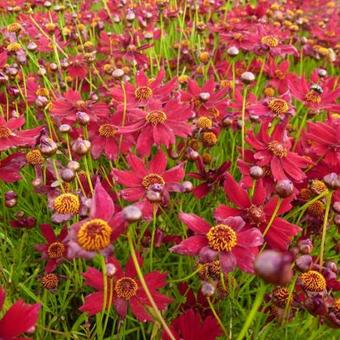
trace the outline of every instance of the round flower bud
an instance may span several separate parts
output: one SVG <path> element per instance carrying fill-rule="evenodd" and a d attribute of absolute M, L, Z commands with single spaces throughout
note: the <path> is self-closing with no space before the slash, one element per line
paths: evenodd
<path fill-rule="evenodd" d="M 326 264 L 326 268 L 327 268 L 334 272 L 335 273 L 339 272 L 338 271 L 338 269 L 336 263 L 331 261 L 328 261 Z"/>
<path fill-rule="evenodd" d="M 5 205 L 7 208 L 11 208 L 15 206 L 17 204 L 17 200 L 16 198 L 12 198 L 14 199 L 5 200 Z"/>
<path fill-rule="evenodd" d="M 162 196 L 160 192 L 151 190 L 148 190 L 146 193 L 146 198 L 151 202 L 155 202 L 153 203 L 160 202 L 162 200 Z"/>
<path fill-rule="evenodd" d="M 137 206 L 131 205 L 126 207 L 123 210 L 123 215 L 127 222 L 132 223 L 138 221 L 142 218 L 142 211 Z"/>
<path fill-rule="evenodd" d="M 204 296 L 206 296 L 210 297 L 214 295 L 215 291 L 215 286 L 212 284 L 208 282 L 203 281 L 205 282 L 202 283 L 201 291 Z"/>
<path fill-rule="evenodd" d="M 124 76 L 124 72 L 123 70 L 118 68 L 119 69 L 115 69 L 112 73 L 112 76 L 117 79 L 122 77 Z"/>
<path fill-rule="evenodd" d="M 298 240 L 298 245 L 299 251 L 303 254 L 309 254 L 311 253 L 313 249 L 313 245 L 311 240 L 309 239 Z"/>
<path fill-rule="evenodd" d="M 116 273 L 117 269 L 115 265 L 111 263 L 107 263 L 106 265 L 106 269 L 107 275 L 111 277 Z"/>
<path fill-rule="evenodd" d="M 38 177 L 31 181 L 33 187 L 38 187 L 42 185 L 43 184 L 43 180 L 40 178 Z"/>
<path fill-rule="evenodd" d="M 85 112 L 80 111 L 76 113 L 77 119 L 78 123 L 84 126 L 88 124 L 90 121 L 90 116 Z"/>
<path fill-rule="evenodd" d="M 198 159 L 199 157 L 199 153 L 191 148 L 188 148 L 187 151 L 187 159 L 191 160 L 193 161 Z"/>
<path fill-rule="evenodd" d="M 334 190 L 339 189 L 340 187 L 340 176 L 333 172 L 331 173 L 330 173 L 323 178 L 323 180 L 329 189 Z"/>
<path fill-rule="evenodd" d="M 48 98 L 47 98 L 44 96 L 37 96 L 37 98 L 35 100 L 35 104 L 39 107 L 45 107 L 48 103 L 49 102 Z"/>
<path fill-rule="evenodd" d="M 62 133 L 67 133 L 71 131 L 71 126 L 68 124 L 63 124 L 59 126 L 59 131 Z"/>
<path fill-rule="evenodd" d="M 259 254 L 256 259 L 254 266 L 257 275 L 261 277 L 265 282 L 281 286 L 287 285 L 290 281 L 293 275 L 291 268 L 291 258 L 292 257 L 274 250 L 266 250 Z"/>
<path fill-rule="evenodd" d="M 280 196 L 278 197 L 285 198 L 291 195 L 294 191 L 294 187 L 293 183 L 289 180 L 288 179 L 284 179 L 279 181 L 278 181 L 275 187 L 275 192 Z"/>
<path fill-rule="evenodd" d="M 76 153 L 76 154 L 82 156 L 80 155 L 85 155 L 90 149 L 91 145 L 90 141 L 81 139 L 82 138 L 78 138 L 72 145 L 72 151 Z"/>
<path fill-rule="evenodd" d="M 225 117 L 222 122 L 223 126 L 226 127 L 226 128 L 231 126 L 233 122 L 232 118 L 230 117 Z"/>
<path fill-rule="evenodd" d="M 241 76 L 241 81 L 246 84 L 248 84 L 252 83 L 255 79 L 255 75 L 251 72 L 247 72 L 249 71 L 242 73 Z"/>
<path fill-rule="evenodd" d="M 200 62 L 204 63 L 202 64 L 207 64 L 209 61 L 209 56 L 210 58 L 209 52 L 203 51 L 205 52 L 200 53 L 199 58 Z"/>
<path fill-rule="evenodd" d="M 75 177 L 75 172 L 72 170 L 68 168 L 66 168 L 61 171 L 61 177 L 63 180 L 63 181 L 67 182 L 71 182 Z"/>
<path fill-rule="evenodd" d="M 311 269 L 311 266 L 313 261 L 311 256 L 309 255 L 302 255 L 297 258 L 295 262 L 296 262 L 296 265 L 300 271 L 305 272 Z"/>
<path fill-rule="evenodd" d="M 69 161 L 67 165 L 67 169 L 68 168 L 74 171 L 78 171 L 80 169 L 80 165 L 79 162 L 75 161 L 71 160 L 73 161 Z"/>
<path fill-rule="evenodd" d="M 57 151 L 58 147 L 56 143 L 50 138 L 45 136 L 43 136 L 40 141 L 40 150 L 43 155 L 50 156 L 54 154 Z"/>
<path fill-rule="evenodd" d="M 327 70 L 323 69 L 319 69 L 318 72 L 319 77 L 326 77 L 327 75 Z"/>
<path fill-rule="evenodd" d="M 193 186 L 192 182 L 188 181 L 184 181 L 182 184 L 182 191 L 185 192 L 192 192 L 193 188 Z"/>
<path fill-rule="evenodd" d="M 16 199 L 17 197 L 17 196 L 16 192 L 15 192 L 11 190 L 9 192 L 8 190 L 5 194 L 5 200 L 7 200 Z"/>
<path fill-rule="evenodd" d="M 210 97 L 210 93 L 208 92 L 201 92 L 199 95 L 200 100 L 202 100 L 204 102 L 208 101 Z"/>
<path fill-rule="evenodd" d="M 254 179 L 259 179 L 263 177 L 264 173 L 264 171 L 262 167 L 258 166 L 254 165 L 256 166 L 252 166 L 249 171 L 250 172 L 250 176 Z"/>
<path fill-rule="evenodd" d="M 237 56 L 239 54 L 239 50 L 236 46 L 232 46 L 227 49 L 227 54 L 232 57 L 235 56 Z"/>

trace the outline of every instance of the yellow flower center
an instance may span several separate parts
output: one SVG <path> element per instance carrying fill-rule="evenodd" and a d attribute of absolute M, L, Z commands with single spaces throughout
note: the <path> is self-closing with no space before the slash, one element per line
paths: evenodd
<path fill-rule="evenodd" d="M 117 130 L 113 125 L 109 124 L 104 124 L 100 126 L 98 132 L 99 130 L 99 135 L 103 137 L 114 137 L 117 131 Z"/>
<path fill-rule="evenodd" d="M 49 90 L 45 88 L 40 88 L 36 91 L 36 95 L 38 96 L 42 96 L 47 97 L 49 96 Z"/>
<path fill-rule="evenodd" d="M 145 118 L 147 122 L 153 125 L 157 125 L 166 121 L 167 117 L 167 115 L 162 111 L 157 110 L 147 113 L 147 114 Z"/>
<path fill-rule="evenodd" d="M 50 244 L 47 251 L 48 257 L 51 259 L 57 259 L 63 257 L 65 252 L 65 247 L 63 243 L 58 241 L 57 241 Z"/>
<path fill-rule="evenodd" d="M 323 275 L 320 273 L 316 271 L 312 270 L 309 271 L 304 273 L 300 275 L 300 279 L 305 289 L 312 292 L 321 292 L 325 290 L 326 288 L 326 281 Z"/>
<path fill-rule="evenodd" d="M 310 187 L 311 190 L 317 195 L 318 195 L 327 190 L 327 188 L 324 182 L 320 180 L 312 180 Z"/>
<path fill-rule="evenodd" d="M 74 194 L 70 193 L 65 193 L 60 195 L 55 198 L 53 207 L 56 212 L 60 214 L 76 214 L 79 212 L 80 206 L 80 201 L 78 196 Z"/>
<path fill-rule="evenodd" d="M 4 126 L 0 126 L 0 138 L 9 138 L 7 137 L 11 136 L 11 130 L 8 128 Z"/>
<path fill-rule="evenodd" d="M 86 102 L 82 100 L 77 100 L 75 104 L 75 105 L 78 110 L 82 110 L 85 109 L 86 105 Z"/>
<path fill-rule="evenodd" d="M 59 281 L 59 280 L 56 274 L 50 273 L 49 274 L 45 274 L 42 279 L 42 284 L 45 289 L 53 289 L 57 288 Z"/>
<path fill-rule="evenodd" d="M 208 243 L 210 248 L 214 250 L 219 251 L 230 252 L 237 244 L 237 235 L 236 233 L 230 226 L 222 224 L 220 224 L 211 228 L 207 234 Z"/>
<path fill-rule="evenodd" d="M 208 146 L 212 146 L 216 144 L 217 142 L 217 136 L 212 132 L 204 132 L 202 135 L 202 141 Z"/>
<path fill-rule="evenodd" d="M 39 165 L 43 163 L 44 159 L 40 151 L 41 150 L 36 149 L 30 150 L 32 151 L 27 152 L 26 157 L 27 162 L 32 165 Z"/>
<path fill-rule="evenodd" d="M 261 38 L 261 43 L 269 47 L 273 47 L 271 48 L 278 46 L 279 42 L 280 41 L 276 38 L 272 36 L 268 35 L 269 36 L 265 36 Z"/>
<path fill-rule="evenodd" d="M 311 90 L 309 91 L 308 91 L 305 97 L 305 100 L 310 103 L 317 104 L 319 104 L 321 101 L 321 97 L 316 91 L 312 90 Z"/>
<path fill-rule="evenodd" d="M 109 226 L 107 222 L 101 219 L 91 219 L 83 224 L 80 228 L 77 235 L 79 245 L 83 248 L 88 251 L 98 251 L 104 249 L 110 245 L 110 239 L 112 231 L 111 227 Z"/>
<path fill-rule="evenodd" d="M 317 201 L 309 205 L 309 206 L 307 210 L 309 214 L 315 217 L 317 217 L 321 218 L 324 214 L 325 206 L 323 202 L 321 201 Z"/>
<path fill-rule="evenodd" d="M 134 93 L 135 94 L 135 98 L 139 101 L 146 100 L 150 98 L 153 94 L 153 92 L 151 88 L 146 86 L 142 86 L 137 88 Z"/>
<path fill-rule="evenodd" d="M 208 129 L 212 127 L 212 120 L 207 117 L 203 117 L 205 116 L 198 118 L 197 124 L 198 128 L 204 129 Z"/>
<path fill-rule="evenodd" d="M 220 278 L 221 273 L 221 269 L 219 260 L 215 260 L 215 261 L 210 262 L 200 265 L 199 270 L 199 275 L 201 279 L 206 281 L 210 279 L 213 280 L 219 280 Z"/>
<path fill-rule="evenodd" d="M 239 33 L 234 33 L 233 35 L 233 39 L 237 40 L 238 41 L 243 41 L 244 39 L 244 38 L 243 34 Z"/>
<path fill-rule="evenodd" d="M 21 45 L 20 44 L 16 42 L 11 42 L 13 43 L 8 44 L 7 49 L 8 52 L 16 52 L 20 50 L 21 49 Z"/>
<path fill-rule="evenodd" d="M 149 189 L 149 187 L 155 184 L 159 184 L 164 185 L 165 183 L 165 182 L 162 176 L 159 175 L 154 173 L 151 173 L 143 178 L 142 183 L 145 189 Z"/>
<path fill-rule="evenodd" d="M 127 300 L 136 295 L 138 287 L 137 282 L 133 279 L 130 277 L 123 277 L 118 280 L 117 281 L 115 285 L 115 291 L 118 297 Z"/>
<path fill-rule="evenodd" d="M 276 98 L 269 101 L 268 106 L 275 114 L 283 114 L 287 113 L 289 109 L 289 105 L 288 104 L 285 100 Z"/>
<path fill-rule="evenodd" d="M 281 158 L 286 157 L 288 153 L 287 149 L 280 143 L 276 141 L 273 141 L 268 144 L 268 149 L 272 152 L 274 156 Z"/>

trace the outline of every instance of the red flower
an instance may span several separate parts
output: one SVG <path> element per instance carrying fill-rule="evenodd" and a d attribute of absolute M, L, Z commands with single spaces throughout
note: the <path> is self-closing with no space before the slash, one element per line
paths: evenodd
<path fill-rule="evenodd" d="M 40 304 L 34 304 L 32 305 L 24 303 L 22 300 L 19 300 L 11 306 L 7 311 L 0 321 L 0 337 L 2 340 L 25 339 L 23 338 L 18 338 L 22 333 L 27 332 L 31 332 L 34 328 L 39 316 Z M 0 287 L 0 309 L 2 309 L 4 304 L 6 294 L 4 290 Z"/>
<path fill-rule="evenodd" d="M 1 180 L 7 183 L 11 183 L 17 181 L 21 179 L 20 170 L 26 163 L 25 153 L 16 152 L 18 153 L 14 153 L 9 156 L 5 158 L 0 160 L 0 180 Z"/>
<path fill-rule="evenodd" d="M 123 198 L 131 202 L 137 201 L 143 199 L 147 191 L 155 187 L 163 192 L 163 197 L 166 198 L 169 196 L 169 192 L 181 190 L 179 182 L 183 179 L 185 173 L 183 167 L 183 163 L 166 171 L 167 161 L 166 156 L 160 149 L 152 160 L 151 160 L 148 169 L 142 160 L 133 154 L 128 155 L 128 162 L 132 171 L 128 171 L 113 169 L 112 172 L 113 176 L 118 183 L 123 185 L 128 188 L 122 190 L 120 193 Z"/>
<path fill-rule="evenodd" d="M 11 118 L 6 122 L 3 117 L 0 117 L 0 151 L 4 151 L 8 149 L 13 147 L 24 146 L 32 146 L 36 144 L 36 139 L 41 131 L 42 127 L 37 127 L 32 129 L 22 130 L 17 130 L 25 124 L 25 118 L 22 116 L 18 118 Z"/>
<path fill-rule="evenodd" d="M 52 103 L 52 107 L 51 111 L 52 115 L 61 120 L 62 123 L 73 123 L 76 121 L 78 112 L 84 112 L 88 114 L 92 120 L 96 121 L 100 117 L 104 117 L 108 116 L 110 112 L 107 104 L 91 101 L 92 100 L 86 101 L 82 100 L 81 96 L 78 92 L 71 89 L 66 92 Z"/>
<path fill-rule="evenodd" d="M 262 124 L 260 131 L 256 137 L 252 130 L 248 134 L 247 142 L 256 150 L 254 157 L 257 161 L 257 165 L 262 166 L 270 166 L 271 171 L 273 176 L 276 181 L 283 179 L 289 178 L 296 182 L 300 182 L 306 178 L 305 174 L 301 169 L 306 168 L 310 163 L 308 160 L 296 153 L 290 151 L 291 147 L 291 142 L 288 136 L 285 128 L 286 124 L 284 123 L 278 124 L 271 135 L 268 134 L 268 128 L 269 122 L 267 122 Z"/>
<path fill-rule="evenodd" d="M 316 155 L 331 166 L 335 167 L 340 166 L 340 119 L 334 120 L 330 119 L 325 122 L 319 122 L 315 123 L 311 122 L 308 123 L 308 133 L 306 133 L 306 137 L 307 141 L 309 141 L 311 149 Z"/>
<path fill-rule="evenodd" d="M 193 231 L 195 235 L 190 237 L 179 244 L 171 248 L 170 251 L 179 254 L 193 256 L 199 256 L 202 262 L 208 262 L 213 260 L 217 257 L 219 258 L 222 271 L 226 273 L 234 270 L 237 265 L 242 270 L 248 272 L 254 272 L 253 265 L 255 258 L 258 253 L 258 248 L 263 242 L 263 238 L 260 231 L 256 228 L 242 230 L 245 224 L 242 218 L 238 216 L 234 217 L 228 217 L 219 220 L 220 224 L 211 226 L 205 220 L 194 214 L 179 213 L 180 219 L 189 229 Z"/>
<path fill-rule="evenodd" d="M 293 97 L 304 103 L 306 107 L 316 112 L 320 110 L 324 110 L 330 112 L 340 113 L 340 105 L 336 103 L 337 99 L 339 98 L 340 92 L 340 87 L 335 88 L 335 79 L 330 78 L 321 85 L 317 84 L 308 84 L 307 80 L 303 77 L 299 77 L 295 75 L 290 75 L 288 78 L 288 87 L 291 92 Z"/>
<path fill-rule="evenodd" d="M 267 201 L 266 200 L 266 191 L 261 180 L 257 181 L 253 197 L 250 199 L 246 191 L 242 189 L 230 174 L 227 174 L 224 186 L 225 192 L 230 200 L 238 207 L 236 209 L 225 205 L 220 205 L 215 211 L 215 219 L 218 221 L 222 221 L 231 216 L 241 216 L 246 222 L 249 228 L 256 226 L 263 234 L 272 216 L 278 201 L 278 197 L 274 196 Z M 287 249 L 292 239 L 301 229 L 297 226 L 286 221 L 284 218 L 277 217 L 291 209 L 290 203 L 293 197 L 289 197 L 283 200 L 275 218 L 270 228 L 264 238 L 265 240 L 271 248 L 283 251 Z"/>
<path fill-rule="evenodd" d="M 38 250 L 42 255 L 42 259 L 47 259 L 47 263 L 44 270 L 48 273 L 54 271 L 60 263 L 66 259 L 67 249 L 66 239 L 67 233 L 67 226 L 63 227 L 61 231 L 57 237 L 52 227 L 48 224 L 41 224 L 40 227 L 41 233 L 44 237 L 48 243 L 42 244 L 37 244 L 34 249 Z"/>
<path fill-rule="evenodd" d="M 150 303 L 137 277 L 135 267 L 131 258 L 127 261 L 125 273 L 118 262 L 115 258 L 111 257 L 108 259 L 107 268 L 108 273 L 107 280 L 107 286 L 108 286 L 106 299 L 107 305 L 104 307 L 108 310 L 112 304 L 122 319 L 126 317 L 128 307 L 130 307 L 132 313 L 140 322 L 152 321 L 153 319 L 145 307 L 150 306 Z M 92 287 L 97 291 L 85 297 L 85 302 L 80 308 L 81 311 L 86 312 L 90 315 L 97 314 L 103 310 L 104 298 L 104 282 L 102 272 L 92 267 L 90 267 L 83 275 L 85 278 L 85 284 Z M 165 310 L 172 300 L 158 292 L 158 289 L 163 288 L 166 284 L 166 278 L 167 274 L 163 274 L 155 271 L 144 275 L 145 281 L 156 304 L 160 310 Z M 142 257 L 137 255 L 140 266 L 143 262 Z"/>
<path fill-rule="evenodd" d="M 98 252 L 105 256 L 110 254 L 112 251 L 112 243 L 121 233 L 125 227 L 123 215 L 121 212 L 115 213 L 115 208 L 111 197 L 103 187 L 98 178 L 97 181 L 92 199 L 89 217 L 72 225 L 67 237 L 68 245 L 68 257 L 72 258 L 76 257 L 89 258 L 93 258 Z"/>
<path fill-rule="evenodd" d="M 222 335 L 221 330 L 215 318 L 211 316 L 209 316 L 202 320 L 199 314 L 190 309 L 175 319 L 171 324 L 170 328 L 173 334 L 177 340 L 195 340 L 200 339 L 209 340 L 213 340 L 217 337 Z M 161 337 L 165 340 L 169 339 L 168 335 L 164 331 Z"/>
<path fill-rule="evenodd" d="M 69 74 L 72 78 L 76 78 L 83 79 L 85 78 L 88 72 L 87 70 L 88 68 L 85 58 L 81 55 L 79 55 L 69 58 L 70 65 L 67 69 Z"/>
<path fill-rule="evenodd" d="M 110 90 L 114 100 L 120 103 L 124 103 L 124 98 L 126 95 L 126 101 L 129 105 L 136 106 L 145 106 L 149 101 L 158 100 L 163 103 L 169 100 L 171 94 L 177 85 L 176 82 L 176 78 L 175 78 L 163 85 L 162 84 L 165 74 L 164 70 L 162 69 L 154 80 L 148 79 L 144 72 L 140 71 L 136 73 L 136 86 L 128 82 L 124 83 L 125 96 L 122 87 L 116 87 Z"/>
<path fill-rule="evenodd" d="M 151 148 L 154 144 L 159 146 L 164 144 L 167 148 L 176 142 L 176 136 L 182 137 L 186 137 L 191 134 L 192 128 L 190 124 L 189 126 L 188 120 L 192 115 L 189 106 L 180 103 L 176 100 L 170 100 L 163 106 L 161 102 L 157 101 L 150 102 L 144 110 L 133 108 L 129 109 L 129 117 L 132 124 L 121 129 L 122 132 L 127 133 L 132 133 L 137 132 L 138 134 L 136 148 L 137 152 L 143 156 L 150 156 Z"/>
<path fill-rule="evenodd" d="M 273 58 L 269 58 L 268 62 L 266 62 L 264 70 L 270 79 L 268 83 L 271 86 L 276 89 L 278 89 L 278 92 L 281 94 L 287 91 L 288 89 L 287 75 L 289 68 L 289 64 L 290 66 L 289 60 L 285 60 L 278 64 L 276 64 L 274 59 Z"/>

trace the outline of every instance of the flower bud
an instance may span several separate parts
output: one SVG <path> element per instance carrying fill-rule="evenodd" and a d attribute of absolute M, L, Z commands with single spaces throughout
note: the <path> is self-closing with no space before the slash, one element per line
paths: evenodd
<path fill-rule="evenodd" d="M 326 264 L 326 268 L 327 268 L 334 272 L 335 273 L 339 272 L 338 271 L 338 269 L 336 263 L 331 261 L 328 261 Z"/>
<path fill-rule="evenodd" d="M 72 170 L 68 168 L 66 168 L 61 171 L 61 177 L 63 180 L 63 181 L 67 182 L 71 182 L 75 177 L 75 172 Z"/>
<path fill-rule="evenodd" d="M 142 211 L 137 206 L 131 205 L 126 207 L 123 210 L 123 215 L 127 222 L 132 223 L 138 221 L 142 218 Z"/>
<path fill-rule="evenodd" d="M 113 78 L 119 79 L 120 78 L 124 76 L 124 72 L 123 70 L 118 68 L 119 69 L 115 69 L 112 73 Z"/>
<path fill-rule="evenodd" d="M 43 96 L 37 96 L 37 99 L 36 97 L 35 102 L 36 106 L 41 107 L 45 107 L 48 103 L 49 101 L 47 97 Z"/>
<path fill-rule="evenodd" d="M 40 150 L 43 155 L 50 156 L 54 154 L 57 150 L 58 146 L 57 145 L 51 138 L 44 136 L 40 139 Z"/>
<path fill-rule="evenodd" d="M 252 83 L 255 79 L 255 75 L 251 72 L 247 72 L 249 71 L 242 73 L 241 77 L 241 81 L 246 84 L 248 84 Z"/>
<path fill-rule="evenodd" d="M 249 171 L 250 172 L 250 176 L 254 179 L 259 179 L 263 177 L 264 173 L 264 171 L 262 167 L 258 166 L 252 166 Z"/>
<path fill-rule="evenodd" d="M 210 98 L 210 93 L 208 92 L 201 92 L 199 95 L 200 100 L 202 100 L 204 102 L 208 101 Z"/>
<path fill-rule="evenodd" d="M 146 198 L 151 202 L 159 202 L 163 199 L 162 198 L 161 192 L 150 190 L 149 189 L 146 193 Z"/>
<path fill-rule="evenodd" d="M 72 151 L 76 153 L 76 154 L 81 156 L 84 155 L 90 150 L 91 144 L 88 140 L 84 140 L 80 138 L 78 138 L 72 145 Z"/>
<path fill-rule="evenodd" d="M 68 124 L 63 124 L 59 126 L 59 131 L 62 133 L 69 133 L 71 130 L 71 126 Z"/>
<path fill-rule="evenodd" d="M 340 187 L 340 175 L 339 177 L 336 173 L 332 172 L 333 173 L 330 173 L 323 178 L 323 180 L 329 189 L 334 190 L 339 189 Z"/>
<path fill-rule="evenodd" d="M 278 181 L 275 187 L 275 192 L 280 196 L 278 197 L 285 198 L 291 195 L 294 191 L 294 187 L 293 183 L 289 180 L 288 179 L 284 179 L 279 181 Z"/>
<path fill-rule="evenodd" d="M 254 266 L 256 272 L 265 282 L 281 286 L 287 285 L 290 281 L 292 277 L 293 273 L 291 269 L 291 256 L 274 250 L 266 250 L 259 254 L 256 259 Z"/>
<path fill-rule="evenodd" d="M 188 148 L 187 151 L 187 159 L 191 160 L 193 161 L 198 159 L 199 157 L 199 153 L 191 148 Z"/>
<path fill-rule="evenodd" d="M 106 265 L 106 269 L 107 275 L 111 277 L 112 276 L 116 273 L 117 269 L 115 265 L 111 263 L 107 263 Z"/>
<path fill-rule="evenodd" d="M 239 50 L 236 46 L 232 46 L 227 49 L 227 54 L 232 57 L 237 56 L 239 54 Z"/>
<path fill-rule="evenodd" d="M 29 42 L 27 46 L 27 49 L 30 51 L 35 51 L 37 48 L 38 47 L 36 43 L 34 42 Z"/>
<path fill-rule="evenodd" d="M 67 169 L 68 168 L 76 172 L 77 171 L 80 169 L 80 165 L 79 162 L 75 161 L 71 160 L 73 161 L 69 161 L 67 165 Z"/>
<path fill-rule="evenodd" d="M 299 256 L 296 260 L 296 265 L 300 271 L 305 272 L 311 269 L 312 261 L 313 261 L 311 256 L 309 255 L 301 255 L 303 256 Z"/>
<path fill-rule="evenodd" d="M 90 116 L 85 112 L 80 111 L 76 113 L 77 120 L 79 123 L 80 124 L 84 126 L 88 124 L 90 121 Z"/>
<path fill-rule="evenodd" d="M 15 198 L 9 200 L 5 200 L 5 205 L 7 208 L 11 208 L 15 206 L 17 203 L 17 199 Z"/>
<path fill-rule="evenodd" d="M 319 69 L 318 72 L 319 77 L 326 77 L 327 75 L 327 70 L 323 69 Z"/>
<path fill-rule="evenodd" d="M 16 192 L 15 192 L 11 190 L 9 192 L 8 190 L 5 194 L 5 200 L 7 200 L 16 199 L 17 197 L 17 196 Z"/>
<path fill-rule="evenodd" d="M 215 291 L 215 286 L 213 284 L 204 281 L 202 284 L 201 291 L 204 296 L 210 297 L 214 295 Z"/>
<path fill-rule="evenodd" d="M 182 188 L 183 192 L 190 193 L 188 192 L 192 192 L 193 188 L 193 186 L 192 182 L 188 181 L 184 181 L 182 184 Z"/>
<path fill-rule="evenodd" d="M 311 253 L 313 249 L 313 245 L 311 240 L 309 239 L 298 240 L 298 245 L 299 251 L 303 254 L 309 254 Z"/>

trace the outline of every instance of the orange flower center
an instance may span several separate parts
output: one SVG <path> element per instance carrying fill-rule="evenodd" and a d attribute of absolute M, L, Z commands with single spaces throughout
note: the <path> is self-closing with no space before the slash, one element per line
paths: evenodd
<path fill-rule="evenodd" d="M 148 113 L 147 114 L 145 118 L 147 122 L 153 125 L 157 125 L 166 121 L 167 117 L 167 116 L 164 111 L 156 110 Z"/>
<path fill-rule="evenodd" d="M 280 41 L 276 38 L 272 36 L 268 35 L 269 36 L 265 36 L 261 38 L 261 43 L 269 47 L 273 47 L 271 48 L 278 46 L 279 42 Z"/>
<path fill-rule="evenodd" d="M 321 97 L 316 91 L 312 90 L 311 90 L 309 91 L 308 91 L 305 97 L 305 100 L 310 103 L 317 104 L 319 104 L 321 101 Z"/>
<path fill-rule="evenodd" d="M 306 290 L 313 292 L 321 292 L 326 289 L 326 281 L 323 275 L 320 273 L 316 271 L 312 270 L 309 271 L 304 273 L 300 275 L 300 278 L 303 285 Z"/>
<path fill-rule="evenodd" d="M 32 150 L 26 153 L 26 159 L 28 163 L 34 165 L 38 165 L 43 163 L 44 159 L 40 151 L 41 150 L 35 149 Z"/>
<path fill-rule="evenodd" d="M 9 138 L 7 137 L 11 136 L 11 130 L 8 128 L 4 126 L 0 126 L 0 138 Z"/>
<path fill-rule="evenodd" d="M 86 106 L 86 102 L 82 100 L 77 100 L 79 101 L 76 101 L 75 105 L 78 110 L 81 110 L 85 108 Z"/>
<path fill-rule="evenodd" d="M 233 39 L 237 40 L 238 41 L 243 41 L 244 39 L 244 38 L 243 34 L 239 33 L 234 33 L 233 35 Z"/>
<path fill-rule="evenodd" d="M 80 201 L 78 196 L 74 194 L 70 193 L 65 193 L 56 197 L 54 201 L 53 207 L 56 212 L 60 214 L 75 214 L 79 212 L 80 206 Z"/>
<path fill-rule="evenodd" d="M 117 281 L 115 285 L 115 291 L 118 297 L 127 300 L 131 299 L 131 297 L 135 296 L 137 292 L 138 286 L 136 281 L 130 277 L 123 277 L 118 280 Z"/>
<path fill-rule="evenodd" d="M 109 226 L 107 222 L 101 219 L 91 219 L 83 224 L 80 228 L 77 235 L 79 245 L 83 248 L 88 251 L 98 251 L 104 249 L 110 245 L 110 239 L 112 231 L 111 227 Z"/>
<path fill-rule="evenodd" d="M 289 299 L 289 292 L 287 288 L 283 287 L 279 287 L 275 289 L 274 290 L 272 294 L 276 305 L 277 305 L 280 307 L 284 307 L 287 303 Z"/>
<path fill-rule="evenodd" d="M 281 80 L 285 78 L 285 74 L 279 69 L 276 69 L 274 73 L 276 78 L 281 79 Z"/>
<path fill-rule="evenodd" d="M 47 252 L 50 259 L 57 259 L 63 257 L 63 256 L 65 252 L 65 247 L 63 243 L 58 241 L 51 243 L 48 248 Z"/>
<path fill-rule="evenodd" d="M 59 281 L 59 280 L 56 274 L 50 273 L 45 275 L 44 275 L 42 279 L 42 284 L 45 289 L 53 289 L 57 288 Z"/>
<path fill-rule="evenodd" d="M 151 88 L 146 86 L 141 86 L 143 87 L 139 87 L 136 89 L 134 94 L 135 94 L 136 99 L 140 101 L 149 99 L 153 94 L 153 92 Z"/>
<path fill-rule="evenodd" d="M 142 183 L 145 189 L 149 189 L 149 187 L 155 184 L 159 184 L 164 185 L 165 183 L 165 182 L 162 176 L 159 175 L 154 173 L 151 173 L 143 178 Z"/>
<path fill-rule="evenodd" d="M 210 118 L 202 116 L 203 117 L 201 117 L 197 120 L 197 124 L 198 128 L 204 129 L 208 129 L 212 127 L 212 120 Z"/>
<path fill-rule="evenodd" d="M 208 243 L 210 248 L 217 251 L 221 251 L 230 252 L 237 244 L 237 235 L 236 233 L 230 226 L 222 224 L 220 224 L 211 228 L 207 234 Z"/>
<path fill-rule="evenodd" d="M 268 149 L 272 152 L 274 156 L 281 158 L 286 157 L 288 153 L 287 149 L 280 143 L 276 141 L 273 141 L 268 144 Z"/>
<path fill-rule="evenodd" d="M 109 124 L 104 124 L 100 126 L 98 131 L 100 136 L 108 138 L 109 137 L 114 137 L 117 131 L 117 130 L 113 125 Z"/>
<path fill-rule="evenodd" d="M 288 104 L 285 100 L 276 98 L 269 101 L 268 107 L 276 114 L 283 114 L 287 113 L 289 109 L 289 105 Z"/>

